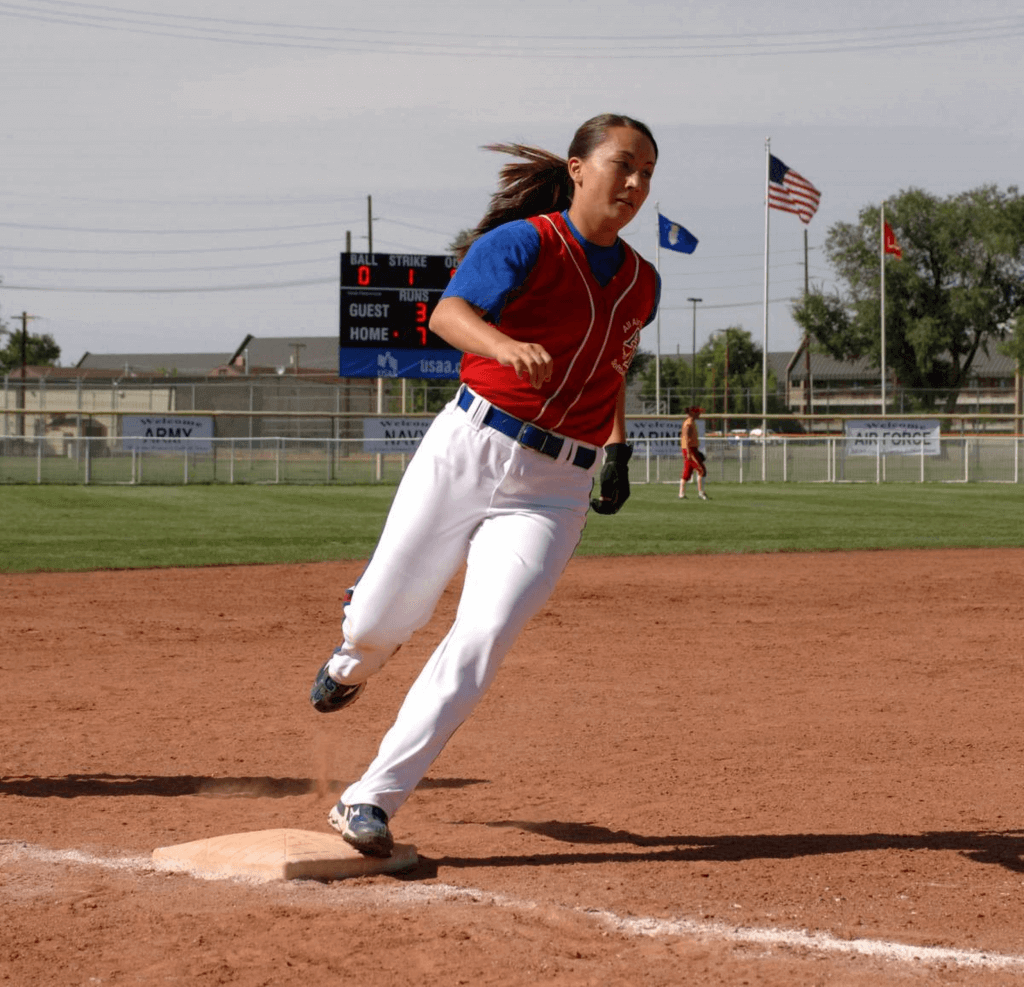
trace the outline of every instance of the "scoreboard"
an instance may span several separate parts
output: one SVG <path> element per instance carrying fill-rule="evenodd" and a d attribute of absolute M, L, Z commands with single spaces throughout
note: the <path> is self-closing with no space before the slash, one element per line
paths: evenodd
<path fill-rule="evenodd" d="M 341 258 L 340 297 L 339 377 L 399 377 L 433 379 L 457 379 L 461 353 L 428 329 L 429 317 L 457 267 L 455 255 L 379 254 L 342 253 Z"/>

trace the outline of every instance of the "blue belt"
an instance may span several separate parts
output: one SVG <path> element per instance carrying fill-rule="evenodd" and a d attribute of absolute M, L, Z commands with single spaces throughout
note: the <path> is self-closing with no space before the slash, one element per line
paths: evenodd
<path fill-rule="evenodd" d="M 558 458 L 565 444 L 565 439 L 506 413 L 491 404 L 484 415 L 482 423 L 513 439 L 521 445 L 554 459 Z M 572 460 L 572 465 L 589 470 L 596 458 L 596 450 L 579 445 Z M 463 388 L 458 399 L 458 406 L 465 411 L 469 410 L 476 396 L 470 389 Z"/>

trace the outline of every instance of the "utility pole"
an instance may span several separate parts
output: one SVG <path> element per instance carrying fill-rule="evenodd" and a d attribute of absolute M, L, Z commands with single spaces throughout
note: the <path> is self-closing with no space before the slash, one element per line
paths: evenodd
<path fill-rule="evenodd" d="M 23 311 L 20 316 L 22 327 L 20 346 L 20 371 L 21 385 L 19 389 L 17 407 L 23 412 L 19 415 L 18 430 L 19 434 L 25 436 L 25 419 L 24 410 L 26 406 L 27 349 L 27 325 L 29 320 L 39 318 Z"/>
<path fill-rule="evenodd" d="M 695 404 L 695 380 L 696 358 L 696 307 L 698 303 L 702 302 L 702 298 L 690 297 L 686 300 L 693 303 L 693 325 L 692 348 L 691 381 L 691 402 Z"/>
<path fill-rule="evenodd" d="M 367 195 L 368 248 L 372 261 L 373 249 L 372 229 L 373 231 L 372 195 Z M 377 376 L 376 380 L 377 406 L 377 414 L 382 416 L 384 404 L 384 385 L 383 378 Z M 383 473 L 383 453 L 376 453 L 376 480 L 381 480 Z"/>
<path fill-rule="evenodd" d="M 22 327 L 20 355 L 21 359 L 21 379 L 24 380 L 26 376 L 27 354 L 27 324 L 29 320 L 38 318 L 37 316 L 31 315 L 23 311 L 20 316 Z"/>
<path fill-rule="evenodd" d="M 804 298 L 809 294 L 809 290 L 808 245 L 808 232 L 806 228 L 803 230 L 804 252 Z"/>

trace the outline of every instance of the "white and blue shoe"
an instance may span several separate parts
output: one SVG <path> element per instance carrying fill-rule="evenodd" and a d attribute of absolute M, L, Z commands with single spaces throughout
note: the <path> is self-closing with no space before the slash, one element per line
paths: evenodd
<path fill-rule="evenodd" d="M 392 854 L 394 843 L 392 835 L 388 827 L 388 816 L 381 808 L 371 804 L 361 804 L 346 806 L 340 801 L 331 810 L 328 817 L 329 824 L 340 833 L 343 839 L 362 854 L 379 857 L 388 857 Z"/>

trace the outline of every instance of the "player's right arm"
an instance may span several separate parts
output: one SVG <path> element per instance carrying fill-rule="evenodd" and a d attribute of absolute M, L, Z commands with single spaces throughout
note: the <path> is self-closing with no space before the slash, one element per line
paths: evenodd
<path fill-rule="evenodd" d="M 553 371 L 553 359 L 542 344 L 520 342 L 499 329 L 501 312 L 510 294 L 524 285 L 539 256 L 540 238 L 536 228 L 525 219 L 506 223 L 484 234 L 474 242 L 458 267 L 430 319 L 429 328 L 456 349 L 495 361 L 514 370 L 520 378 L 528 379 L 533 387 L 539 388 L 550 379 Z"/>
<path fill-rule="evenodd" d="M 528 378 L 533 388 L 539 388 L 550 379 L 553 371 L 553 359 L 541 344 L 522 342 L 511 338 L 482 317 L 483 312 L 461 297 L 447 296 L 439 301 L 430 319 L 429 328 L 456 349 L 494 360 L 504 366 L 512 367 L 520 378 Z"/>

